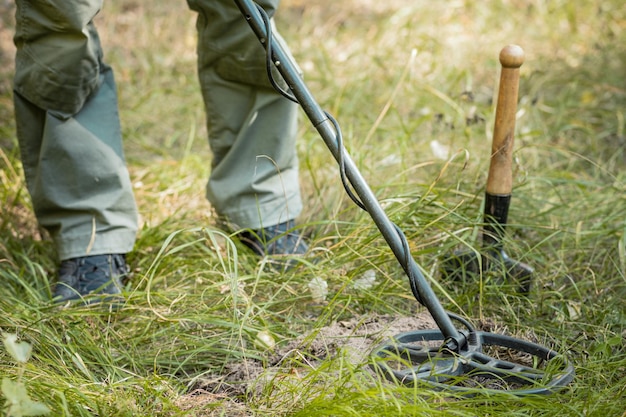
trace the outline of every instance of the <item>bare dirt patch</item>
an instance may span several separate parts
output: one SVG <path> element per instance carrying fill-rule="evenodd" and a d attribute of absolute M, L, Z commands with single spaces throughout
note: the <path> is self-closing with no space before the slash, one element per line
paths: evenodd
<path fill-rule="evenodd" d="M 365 362 L 372 349 L 387 338 L 403 332 L 437 327 L 428 312 L 424 311 L 412 317 L 396 317 L 388 315 L 373 315 L 365 317 L 358 317 L 343 321 L 334 322 L 328 326 L 317 329 L 277 348 L 269 354 L 266 363 L 259 360 L 249 359 L 226 365 L 223 375 L 213 378 L 207 378 L 199 382 L 196 388 L 215 393 L 238 397 L 252 394 L 262 388 L 259 383 L 264 376 L 280 371 L 306 373 L 306 368 L 286 370 L 282 367 L 291 357 L 307 363 L 309 367 L 314 367 L 323 360 L 337 355 L 340 350 L 353 365 Z"/>
<path fill-rule="evenodd" d="M 175 403 L 182 409 L 189 411 L 192 415 L 206 417 L 225 415 L 238 417 L 254 415 L 245 404 L 246 399 L 259 395 L 269 381 L 278 374 L 303 376 L 323 361 L 340 353 L 353 365 L 365 364 L 370 353 L 375 346 L 389 338 L 403 332 L 416 330 L 438 328 L 427 311 L 423 311 L 411 317 L 396 317 L 389 315 L 370 315 L 334 322 L 327 326 L 314 330 L 268 352 L 266 361 L 247 359 L 237 362 L 227 364 L 220 375 L 207 376 L 199 380 L 190 392 L 178 398 Z M 294 363 L 303 363 L 302 367 L 294 368 Z"/>

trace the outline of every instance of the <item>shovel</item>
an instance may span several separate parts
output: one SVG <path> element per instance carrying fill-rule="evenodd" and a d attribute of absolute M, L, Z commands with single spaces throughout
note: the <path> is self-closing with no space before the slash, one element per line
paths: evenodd
<path fill-rule="evenodd" d="M 519 71 L 524 59 L 524 51 L 518 45 L 508 45 L 501 50 L 499 57 L 502 66 L 496 111 L 491 154 L 485 197 L 481 253 L 474 251 L 458 251 L 444 261 L 441 268 L 443 276 L 458 280 L 466 280 L 470 275 L 492 271 L 504 278 L 504 282 L 513 284 L 521 294 L 528 294 L 532 280 L 533 268 L 508 256 L 504 249 L 503 242 L 512 193 L 512 155 L 514 142 L 515 120 L 518 96 Z"/>

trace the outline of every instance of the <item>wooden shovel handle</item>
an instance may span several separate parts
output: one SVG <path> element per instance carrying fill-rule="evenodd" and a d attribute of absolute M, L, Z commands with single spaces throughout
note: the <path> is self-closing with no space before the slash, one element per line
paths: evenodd
<path fill-rule="evenodd" d="M 491 157 L 486 189 L 487 193 L 494 195 L 510 195 L 512 190 L 512 156 L 514 141 L 515 122 L 517 107 L 519 84 L 519 72 L 524 60 L 524 52 L 522 48 L 516 45 L 508 45 L 500 51 L 499 59 L 502 66 L 495 118 Z"/>

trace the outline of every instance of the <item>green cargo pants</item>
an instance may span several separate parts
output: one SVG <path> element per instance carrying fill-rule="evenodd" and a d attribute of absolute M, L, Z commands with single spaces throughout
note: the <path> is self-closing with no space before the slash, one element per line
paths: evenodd
<path fill-rule="evenodd" d="M 133 248 L 137 227 L 137 210 L 128 173 L 124 162 L 115 83 L 112 70 L 105 64 L 97 32 L 92 20 L 102 7 L 102 0 L 51 0 L 44 2 L 33 0 L 16 0 L 16 70 L 14 84 L 17 131 L 28 188 L 39 223 L 52 234 L 61 260 L 90 254 L 125 253 Z M 213 153 L 207 196 L 219 215 L 237 227 L 256 229 L 295 219 L 301 210 L 298 164 L 295 148 L 297 107 L 272 90 L 267 80 L 263 50 L 232 1 L 225 0 L 188 0 L 190 8 L 198 13 L 198 73 L 206 109 L 210 146 Z M 260 3 L 272 16 L 279 0 L 267 0 Z"/>

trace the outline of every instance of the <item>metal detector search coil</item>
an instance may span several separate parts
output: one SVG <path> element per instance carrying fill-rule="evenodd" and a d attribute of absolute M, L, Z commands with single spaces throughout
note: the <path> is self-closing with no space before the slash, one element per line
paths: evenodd
<path fill-rule="evenodd" d="M 372 368 L 381 372 L 390 380 L 405 383 L 425 382 L 434 387 L 456 391 L 472 391 L 466 388 L 450 383 L 476 373 L 525 382 L 530 388 L 512 391 L 505 387 L 497 391 L 514 392 L 519 395 L 550 393 L 570 383 L 574 376 L 574 368 L 566 358 L 544 347 L 506 336 L 483 332 L 476 332 L 466 320 L 445 310 L 410 253 L 408 243 L 401 229 L 389 219 L 343 145 L 340 127 L 334 118 L 320 108 L 305 84 L 293 59 L 273 36 L 270 20 L 265 11 L 251 0 L 234 0 L 237 6 L 266 51 L 268 75 L 272 83 L 282 95 L 300 105 L 338 163 L 342 181 L 347 193 L 357 205 L 369 214 L 407 275 L 412 292 L 417 301 L 425 306 L 440 329 L 411 332 L 396 336 L 393 343 L 388 343 L 374 350 Z M 543 370 L 533 366 L 522 366 L 509 361 L 494 358 L 483 351 L 484 346 L 512 349 L 538 358 L 549 365 Z M 284 91 L 273 78 L 273 69 L 277 69 L 291 91 Z M 461 323 L 465 330 L 458 330 L 452 320 Z M 390 365 L 391 359 L 395 360 L 395 366 Z M 480 393 L 487 390 L 479 388 Z M 555 366 L 560 369 L 553 372 Z"/>
<path fill-rule="evenodd" d="M 506 391 L 517 396 L 553 393 L 571 382 L 574 376 L 574 366 L 563 356 L 552 350 L 536 344 L 500 334 L 473 331 L 467 334 L 468 345 L 458 354 L 441 348 L 445 338 L 439 330 L 423 330 L 403 333 L 394 337 L 391 341 L 377 347 L 372 354 L 374 361 L 370 366 L 376 372 L 382 372 L 385 378 L 405 384 L 423 383 L 436 389 L 449 390 L 465 394 L 471 394 L 480 392 L 499 393 Z M 491 347 L 499 349 L 505 348 L 528 357 L 529 366 L 509 360 L 495 358 L 484 352 L 482 347 Z M 558 369 L 545 370 L 539 369 L 536 365 L 547 365 L 549 360 L 553 366 L 558 363 Z M 538 358 L 540 363 L 531 366 Z"/>

